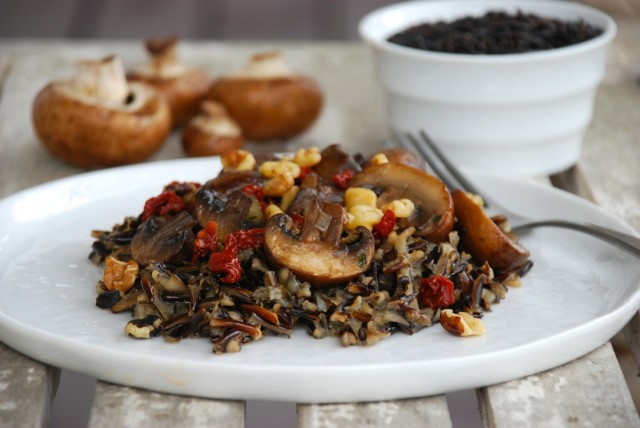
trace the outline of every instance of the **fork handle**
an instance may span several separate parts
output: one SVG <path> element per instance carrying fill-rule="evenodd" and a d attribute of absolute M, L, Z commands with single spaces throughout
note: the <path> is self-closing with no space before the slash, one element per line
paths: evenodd
<path fill-rule="evenodd" d="M 608 228 L 588 223 L 578 223 L 559 220 L 545 220 L 539 221 L 529 222 L 512 227 L 513 232 L 520 233 L 525 232 L 534 228 L 547 226 L 554 227 L 558 227 L 577 230 L 601 239 L 640 258 L 640 238 Z"/>

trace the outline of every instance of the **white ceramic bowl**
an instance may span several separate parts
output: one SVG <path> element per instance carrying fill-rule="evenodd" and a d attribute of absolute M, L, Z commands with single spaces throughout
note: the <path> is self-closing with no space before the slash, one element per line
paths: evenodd
<path fill-rule="evenodd" d="M 579 157 L 584 133 L 592 118 L 595 93 L 604 75 L 607 50 L 616 33 L 616 23 L 607 15 L 593 8 L 566 1 L 530 0 L 435 0 L 399 3 L 376 10 L 362 19 L 359 28 L 361 37 L 373 50 L 377 77 L 385 93 L 388 123 L 390 130 L 404 132 L 424 129 L 454 160 L 462 165 L 513 175 L 539 175 L 559 172 L 573 165 Z M 574 21 L 581 19 L 604 30 L 600 36 L 582 43 L 552 50 L 513 54 L 483 55 L 440 53 L 405 47 L 387 42 L 388 37 L 411 26 L 426 22 L 449 21 L 465 16 L 480 16 L 491 10 L 499 10 L 514 13 L 518 10 L 542 16 Z"/>

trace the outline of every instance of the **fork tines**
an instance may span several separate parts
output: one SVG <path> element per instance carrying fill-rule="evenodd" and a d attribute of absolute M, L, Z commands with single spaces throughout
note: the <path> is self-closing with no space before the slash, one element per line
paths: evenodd
<path fill-rule="evenodd" d="M 391 143 L 392 145 L 399 146 L 409 150 L 416 151 L 422 156 L 432 170 L 435 175 L 441 179 L 450 190 L 458 188 L 464 191 L 480 194 L 473 184 L 464 176 L 454 164 L 433 141 L 424 130 L 421 130 L 417 136 L 411 133 L 400 134 L 396 132 L 393 134 L 396 144 Z"/>

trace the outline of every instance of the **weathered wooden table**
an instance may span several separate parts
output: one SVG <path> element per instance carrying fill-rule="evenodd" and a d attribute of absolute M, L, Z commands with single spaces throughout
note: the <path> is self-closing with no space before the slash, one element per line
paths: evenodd
<path fill-rule="evenodd" d="M 583 153 L 578 166 L 550 178 L 549 183 L 593 200 L 640 231 L 640 62 L 640 24 L 621 16 L 619 35 L 611 51 L 606 79 L 598 94 L 594 120 L 587 134 Z M 294 67 L 307 71 L 320 81 L 326 93 L 326 108 L 320 120 L 310 132 L 293 142 L 268 148 L 286 150 L 298 145 L 324 145 L 335 142 L 347 143 L 352 150 L 371 151 L 385 133 L 380 95 L 371 76 L 371 60 L 368 50 L 359 43 L 206 43 L 186 43 L 181 48 L 181 57 L 187 62 L 202 66 L 214 76 L 243 64 L 250 53 L 276 47 L 282 49 Z M 612 345 L 608 343 L 585 356 L 553 370 L 476 390 L 484 426 L 497 427 L 528 426 L 532 427 L 585 426 L 631 427 L 640 425 L 640 419 Z M 75 60 L 117 53 L 128 64 L 143 61 L 144 55 L 139 42 L 102 42 L 36 41 L 0 41 L 0 198 L 39 183 L 83 172 L 49 157 L 36 140 L 30 122 L 30 106 L 36 92 L 49 80 L 69 74 Z M 175 426 L 243 427 L 245 423 L 245 403 L 168 395 L 99 382 L 91 411 L 90 427 L 125 426 Z M 298 426 L 305 427 L 451 426 L 451 416 L 445 395 L 389 402 L 354 404 L 298 404 Z M 46 426 L 50 406 L 56 392 L 60 371 L 23 356 L 0 343 L 0 427 Z M 622 351 L 630 349 L 640 363 L 640 316 L 636 315 L 623 332 L 630 345 L 622 344 Z M 152 160 L 177 158 L 184 156 L 175 135 Z"/>

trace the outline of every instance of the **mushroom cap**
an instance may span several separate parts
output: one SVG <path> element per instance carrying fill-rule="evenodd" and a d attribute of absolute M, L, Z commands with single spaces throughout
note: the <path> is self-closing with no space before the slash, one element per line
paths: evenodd
<path fill-rule="evenodd" d="M 198 115 L 192 118 L 187 124 L 182 133 L 182 143 L 186 153 L 190 156 L 206 156 L 221 155 L 230 150 L 242 148 L 244 141 L 242 131 L 237 123 L 231 119 L 223 106 L 212 101 L 204 101 L 201 106 L 202 112 Z"/>
<path fill-rule="evenodd" d="M 267 221 L 265 233 L 265 248 L 267 256 L 273 264 L 289 268 L 297 278 L 308 282 L 315 287 L 322 288 L 343 284 L 357 277 L 367 270 L 372 260 L 375 249 L 374 237 L 369 230 L 361 226 L 355 229 L 359 234 L 359 238 L 350 244 L 333 246 L 325 240 L 303 240 L 294 231 L 295 227 L 291 218 L 285 214 L 276 214 Z"/>
<path fill-rule="evenodd" d="M 339 144 L 332 144 L 323 149 L 321 153 L 321 161 L 312 168 L 319 176 L 328 181 L 331 182 L 333 177 L 334 176 L 348 170 L 355 172 L 360 172 L 362 168 L 353 155 L 343 150 Z"/>
<path fill-rule="evenodd" d="M 460 231 L 460 246 L 467 251 L 479 262 L 487 262 L 498 272 L 507 272 L 519 269 L 526 264 L 530 255 L 528 251 L 510 239 L 485 213 L 482 208 L 478 205 L 465 193 L 456 189 L 452 194 Z"/>
<path fill-rule="evenodd" d="M 182 135 L 182 143 L 187 155 L 193 157 L 221 155 L 228 151 L 241 148 L 244 143 L 243 135 L 218 135 L 207 132 L 196 126 L 188 124 L 184 129 Z"/>
<path fill-rule="evenodd" d="M 227 109 L 231 117 L 237 121 L 247 138 L 255 141 L 290 138 L 306 130 L 317 118 L 322 108 L 323 102 L 323 97 L 321 89 L 313 79 L 302 75 L 291 75 L 293 76 L 265 78 L 261 79 L 229 76 L 220 78 L 211 85 L 207 98 L 222 103 Z"/>
<path fill-rule="evenodd" d="M 351 187 L 371 187 L 378 193 L 377 204 L 379 208 L 385 204 L 395 200 L 406 198 L 412 201 L 415 205 L 414 211 L 408 218 L 409 225 L 415 226 L 419 234 L 434 242 L 441 242 L 448 239 L 449 232 L 453 229 L 455 218 L 453 201 L 449 192 L 441 181 L 435 177 L 421 170 L 399 163 L 387 163 L 381 165 L 368 167 L 354 177 L 351 183 Z"/>
<path fill-rule="evenodd" d="M 171 126 L 171 118 L 169 108 L 165 100 L 150 86 L 140 83 L 132 83 L 129 90 L 134 101 L 123 105 L 101 103 L 92 98 L 74 93 L 68 81 L 56 81 L 47 85 L 39 92 L 34 101 L 32 111 L 33 124 L 40 140 L 51 154 L 71 164 L 83 167 L 105 167 L 139 162 L 147 158 L 163 144 L 169 134 Z"/>
<path fill-rule="evenodd" d="M 366 160 L 363 166 L 366 167 L 373 165 L 372 160 L 373 156 L 380 154 L 384 154 L 390 163 L 398 163 L 413 167 L 420 170 L 426 170 L 426 162 L 420 157 L 413 152 L 399 147 L 393 147 L 391 148 L 387 148 L 377 151 Z"/>
<path fill-rule="evenodd" d="M 210 84 L 210 79 L 203 71 L 195 68 L 183 68 L 181 72 L 170 76 L 163 76 L 155 75 L 144 70 L 133 69 L 127 73 L 127 80 L 145 82 L 156 88 L 166 99 L 169 104 L 174 127 L 179 127 L 184 125 L 194 116 L 198 113 L 200 103 L 204 98 L 208 91 Z"/>

